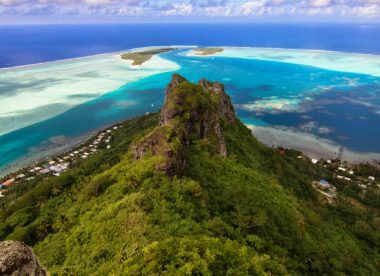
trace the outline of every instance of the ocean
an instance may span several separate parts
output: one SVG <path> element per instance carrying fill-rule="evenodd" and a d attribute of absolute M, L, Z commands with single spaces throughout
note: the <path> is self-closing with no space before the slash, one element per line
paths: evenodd
<path fill-rule="evenodd" d="M 141 24 L 119 25 L 82 25 L 0 26 L 0 67 L 6 67 L 79 57 L 111 52 L 146 46 L 169 45 L 239 46 L 330 50 L 347 52 L 380 54 L 380 25 L 362 24 L 266 24 L 237 24 Z"/>
<path fill-rule="evenodd" d="M 0 68 L 40 63 L 44 64 L 0 70 L 0 103 L 3 107 L 0 113 L 0 174 L 42 157 L 50 155 L 110 124 L 160 109 L 163 99 L 165 86 L 175 71 L 194 81 L 204 78 L 223 82 L 234 103 L 238 117 L 247 124 L 300 132 L 324 139 L 353 151 L 367 153 L 380 153 L 380 129 L 376 127 L 380 122 L 380 25 L 320 25 L 232 24 L 228 25 L 218 24 L 155 24 L 128 25 L 6 26 L 0 27 Z M 220 56 L 200 57 L 192 54 L 192 49 L 184 48 L 162 54 L 138 69 L 124 64 L 117 54 L 103 55 L 85 58 L 79 57 L 90 56 L 142 47 L 158 45 L 238 46 L 251 48 L 226 48 Z M 68 61 L 45 63 L 64 59 Z M 305 51 L 305 49 L 320 50 L 324 51 Z"/>

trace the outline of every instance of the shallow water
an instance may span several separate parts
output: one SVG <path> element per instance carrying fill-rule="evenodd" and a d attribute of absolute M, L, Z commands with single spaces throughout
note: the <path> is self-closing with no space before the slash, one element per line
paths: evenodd
<path fill-rule="evenodd" d="M 301 131 L 325 138 L 355 151 L 364 152 L 380 152 L 380 129 L 376 127 L 380 121 L 380 78 L 373 75 L 330 70 L 306 65 L 291 63 L 287 60 L 277 61 L 247 58 L 245 53 L 231 57 L 223 56 L 200 57 L 187 55 L 188 49 L 161 54 L 161 58 L 175 65 L 161 73 L 153 70 L 148 76 L 128 83 L 107 93 L 76 104 L 72 104 L 70 109 L 58 114 L 46 112 L 47 117 L 39 122 L 0 136 L 0 170 L 14 163 L 21 158 L 35 155 L 44 148 L 59 146 L 69 140 L 87 135 L 95 130 L 116 122 L 149 112 L 158 111 L 163 101 L 165 88 L 173 72 L 178 72 L 193 82 L 203 78 L 223 82 L 236 108 L 238 116 L 247 124 L 276 126 Z M 309 53 L 311 59 L 315 58 L 316 52 L 300 51 L 304 57 Z M 78 89 L 73 95 L 81 95 L 89 92 Z M 88 73 L 95 73 L 103 67 L 96 67 Z M 8 120 L 8 123 L 16 125 L 20 122 Z M 57 71 L 64 76 L 65 69 Z M 278 50 L 272 50 L 273 56 Z M 17 97 L 17 95 L 11 95 L 7 97 Z M 68 103 L 61 99 L 63 104 Z M 353 57 L 360 59 L 359 55 Z M 71 78 L 69 82 L 76 81 Z M 343 60 L 347 65 L 347 59 Z M 23 87 L 17 89 L 29 89 Z"/>

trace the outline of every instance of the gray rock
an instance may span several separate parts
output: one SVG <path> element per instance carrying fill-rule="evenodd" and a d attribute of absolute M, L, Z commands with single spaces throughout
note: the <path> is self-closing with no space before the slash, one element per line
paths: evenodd
<path fill-rule="evenodd" d="M 21 242 L 15 241 L 5 241 L 0 243 L 0 275 L 7 275 L 18 276 L 31 275 L 33 276 L 48 275 L 47 273 L 40 263 L 38 259 L 34 254 L 31 248 L 25 244 Z"/>

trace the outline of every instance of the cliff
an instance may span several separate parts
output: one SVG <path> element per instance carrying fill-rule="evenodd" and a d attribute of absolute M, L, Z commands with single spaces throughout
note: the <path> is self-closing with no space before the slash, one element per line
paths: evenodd
<path fill-rule="evenodd" d="M 160 115 L 159 126 L 154 129 L 151 133 L 132 146 L 133 155 L 135 159 L 139 159 L 147 154 L 160 155 L 164 157 L 164 161 L 156 168 L 165 172 L 169 175 L 181 174 L 185 160 L 184 151 L 193 141 L 201 139 L 206 143 L 210 144 L 211 151 L 224 157 L 228 154 L 225 140 L 223 134 L 222 124 L 227 124 L 232 125 L 236 123 L 236 119 L 234 109 L 229 97 L 226 93 L 223 85 L 216 82 L 214 83 L 207 80 L 200 80 L 198 84 L 191 83 L 178 74 L 174 74 L 171 81 L 166 89 L 165 101 Z"/>

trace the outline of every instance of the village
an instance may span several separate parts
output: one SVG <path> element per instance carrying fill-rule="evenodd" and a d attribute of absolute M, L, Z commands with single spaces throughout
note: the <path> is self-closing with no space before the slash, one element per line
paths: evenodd
<path fill-rule="evenodd" d="M 380 182 L 376 182 L 376 177 L 371 175 L 357 175 L 356 168 L 357 170 L 358 165 L 352 164 L 338 160 L 310 159 L 310 161 L 313 165 L 322 167 L 328 169 L 332 173 L 332 177 L 334 180 L 334 182 L 339 181 L 340 183 L 351 184 L 357 185 L 364 193 L 371 188 L 376 189 L 380 189 Z M 320 179 L 312 182 L 312 187 L 317 191 L 324 196 L 328 203 L 334 203 L 334 201 L 338 195 L 336 186 L 324 179 Z M 298 156 L 298 158 L 305 158 L 302 156 Z"/>
<path fill-rule="evenodd" d="M 27 167 L 0 179 L 0 199 L 6 196 L 8 188 L 22 181 L 29 181 L 41 176 L 44 177 L 55 177 L 59 176 L 73 166 L 79 161 L 87 158 L 92 155 L 102 151 L 111 149 L 112 132 L 123 126 L 119 124 L 108 128 L 100 132 L 79 146 L 71 150 L 54 157 L 46 158 L 42 161 L 36 162 L 31 166 Z M 363 174 L 359 175 L 356 172 L 358 165 L 345 162 L 338 159 L 332 160 L 316 159 L 310 158 L 297 151 L 286 149 L 279 147 L 278 152 L 282 155 L 287 155 L 291 152 L 292 158 L 297 159 L 303 162 L 307 162 L 314 166 L 325 169 L 330 174 L 329 181 L 323 178 L 319 179 L 318 178 L 311 182 L 311 186 L 325 198 L 326 202 L 333 204 L 338 196 L 338 190 L 335 184 L 337 182 L 346 185 L 350 184 L 357 185 L 364 193 L 372 189 L 380 189 L 380 178 L 370 174 L 363 176 Z M 294 152 L 299 153 L 294 156 Z M 378 173 L 378 169 L 374 170 Z"/>
<path fill-rule="evenodd" d="M 112 132 L 118 129 L 121 125 L 116 125 L 99 133 L 78 147 L 54 157 L 50 157 L 46 158 L 42 161 L 38 161 L 31 166 L 24 168 L 1 179 L 0 180 L 0 199 L 6 196 L 7 189 L 12 186 L 22 181 L 29 181 L 34 179 L 39 176 L 54 177 L 60 176 L 64 172 L 68 170 L 73 163 L 82 159 L 86 159 L 90 156 L 103 150 L 107 150 L 111 149 Z"/>

